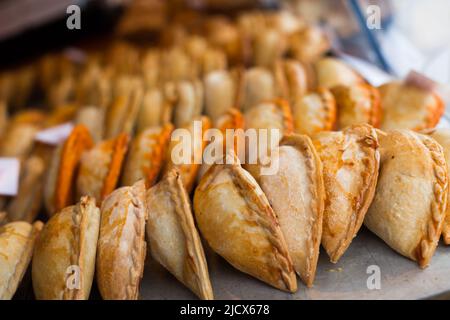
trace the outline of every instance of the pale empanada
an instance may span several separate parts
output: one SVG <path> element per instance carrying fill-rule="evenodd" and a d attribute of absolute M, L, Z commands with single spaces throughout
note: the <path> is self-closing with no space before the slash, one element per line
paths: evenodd
<path fill-rule="evenodd" d="M 447 167 L 442 147 L 433 138 L 406 130 L 394 130 L 379 134 L 381 160 L 380 171 L 375 196 L 366 216 L 364 223 L 369 229 L 382 239 L 392 248 L 401 254 L 417 262 L 423 268 L 428 265 L 438 244 L 445 218 L 448 194 L 448 178 Z"/>
<path fill-rule="evenodd" d="M 310 92 L 294 102 L 292 106 L 295 132 L 308 135 L 310 136 L 323 131 L 330 131 L 335 127 L 336 117 L 336 105 L 334 97 L 328 89 L 320 88 L 315 92 Z"/>
<path fill-rule="evenodd" d="M 379 156 L 377 136 L 375 129 L 369 125 L 360 125 L 350 127 L 342 131 L 336 132 L 322 132 L 312 138 L 323 165 L 323 172 L 326 197 L 323 220 L 322 244 L 333 263 L 337 262 L 347 249 L 363 223 L 364 217 L 373 198 L 377 181 L 379 162 Z"/>
<path fill-rule="evenodd" d="M 173 125 L 169 123 L 161 127 L 154 127 L 146 129 L 135 137 L 133 141 L 128 155 L 125 164 L 122 177 L 122 185 L 127 186 L 134 184 L 137 181 L 144 178 L 148 187 L 152 186 L 156 181 L 164 162 L 170 137 L 173 129 Z"/>
<path fill-rule="evenodd" d="M 167 98 L 162 89 L 157 87 L 149 89 L 145 93 L 143 99 L 142 104 L 137 120 L 137 133 L 140 133 L 146 129 L 152 127 L 161 126 L 166 124 L 170 122 L 172 115 L 172 109 L 173 109 L 171 101 Z"/>
<path fill-rule="evenodd" d="M 180 281 L 192 290 L 200 299 L 213 299 L 213 293 L 209 277 L 208 269 L 202 244 L 194 223 L 189 197 L 183 186 L 180 175 L 174 171 L 170 171 L 159 183 L 148 190 L 146 194 L 148 213 L 148 220 L 146 228 L 150 247 L 150 251 L 153 257 L 176 277 Z"/>
<path fill-rule="evenodd" d="M 77 193 L 77 197 L 86 196 L 91 196 L 100 204 L 103 199 L 115 189 L 120 175 L 122 166 L 128 147 L 129 137 L 127 133 L 122 133 L 116 138 L 100 142 L 91 149 L 83 153 L 81 157 L 76 184 Z"/>
<path fill-rule="evenodd" d="M 264 28 L 264 29 L 255 34 L 253 46 L 253 63 L 257 66 L 263 67 L 272 68 L 277 60 L 282 57 L 286 49 L 287 44 L 287 40 L 285 35 L 279 31 L 273 28 Z"/>
<path fill-rule="evenodd" d="M 42 205 L 43 179 L 45 171 L 45 161 L 38 156 L 32 156 L 25 161 L 23 171 L 21 174 L 18 193 L 8 204 L 6 210 L 8 213 L 8 217 L 10 221 L 16 221 L 20 220 L 29 222 L 30 223 L 34 221 Z"/>
<path fill-rule="evenodd" d="M 34 292 L 37 299 L 42 300 L 88 300 L 94 276 L 96 252 L 100 221 L 100 211 L 95 205 L 95 199 L 88 197 L 82 197 L 79 203 L 65 208 L 52 216 L 43 229 L 36 243 L 32 265 L 32 277 Z"/>
<path fill-rule="evenodd" d="M 274 174 L 261 175 L 256 178 L 265 194 L 277 217 L 296 271 L 307 286 L 312 286 L 314 279 L 317 264 L 322 233 L 322 224 L 325 196 L 321 162 L 309 137 L 302 135 L 293 135 L 284 137 L 279 146 L 277 156 L 272 158 L 272 162 L 278 162 L 276 166 L 277 170 Z"/>
<path fill-rule="evenodd" d="M 85 106 L 78 109 L 75 116 L 74 120 L 75 124 L 81 124 L 85 126 L 89 131 L 92 137 L 93 141 L 97 143 L 97 142 L 101 141 L 104 134 L 104 126 L 105 110 L 104 108 L 100 108 L 96 106 Z"/>
<path fill-rule="evenodd" d="M 211 119 L 214 122 L 230 108 L 235 107 L 236 101 L 237 88 L 236 81 L 228 71 L 221 70 L 219 71 L 215 71 L 207 74 L 204 79 L 205 105 L 205 112 Z"/>
<path fill-rule="evenodd" d="M 440 97 L 432 91 L 425 90 L 409 84 L 398 82 L 390 82 L 379 87 L 383 115 L 381 125 L 381 130 L 402 129 L 421 130 L 435 127 L 439 121 L 444 111 L 444 104 Z"/>
<path fill-rule="evenodd" d="M 447 166 L 448 172 L 450 172 L 450 129 L 444 128 L 438 129 L 433 129 L 428 132 L 426 132 L 442 146 Z M 450 205 L 447 205 L 446 217 L 444 223 L 442 230 L 442 234 L 443 238 L 445 244 L 450 245 Z"/>
<path fill-rule="evenodd" d="M 138 114 L 141 106 L 144 92 L 143 91 L 143 86 L 142 81 L 138 78 L 124 76 L 118 79 L 116 91 L 116 96 L 111 106 L 107 109 L 105 123 L 105 138 L 112 138 L 124 132 L 131 135 L 133 132 Z"/>
<path fill-rule="evenodd" d="M 26 222 L 21 221 L 19 222 L 13 222 L 0 226 L 0 300 L 8 300 L 12 298 L 16 291 L 27 269 L 32 257 L 35 243 L 43 224 L 41 222 L 37 222 L 32 225 Z"/>
<path fill-rule="evenodd" d="M 139 298 L 139 286 L 143 273 L 146 253 L 145 230 L 145 223 L 147 216 L 145 202 L 145 183 L 142 179 L 132 186 L 119 188 L 104 199 L 101 208 L 100 234 L 98 242 L 96 272 L 97 284 L 102 297 L 107 300 L 134 300 Z"/>
<path fill-rule="evenodd" d="M 175 168 L 180 174 L 184 185 L 189 194 L 191 192 L 201 163 L 202 163 L 203 151 L 205 148 L 207 143 L 204 137 L 205 133 L 211 126 L 211 122 L 208 117 L 204 116 L 195 118 L 191 123 L 184 126 L 181 132 L 179 130 L 180 135 L 173 135 L 167 151 L 167 161 L 164 170 L 163 170 L 165 174 Z"/>
<path fill-rule="evenodd" d="M 174 123 L 175 127 L 181 127 L 187 123 L 191 121 L 196 117 L 201 115 L 203 108 L 203 86 L 200 81 L 196 80 L 197 81 L 182 81 L 176 85 L 175 90 L 176 99 L 175 103 L 174 112 Z"/>
<path fill-rule="evenodd" d="M 57 147 L 54 151 L 47 174 L 44 190 L 44 202 L 47 212 L 50 216 L 73 203 L 75 175 L 82 153 L 92 147 L 93 143 L 87 128 L 82 125 L 76 125 L 69 136 L 64 143 Z"/>
<path fill-rule="evenodd" d="M 308 86 L 307 73 L 305 69 L 301 63 L 297 61 L 289 59 L 284 60 L 280 60 L 275 63 L 274 70 L 275 79 L 278 93 L 278 96 L 287 100 L 292 104 L 300 99 L 308 90 Z"/>
<path fill-rule="evenodd" d="M 294 292 L 298 289 L 295 273 L 284 238 L 275 214 L 262 190 L 252 176 L 240 166 L 239 161 L 235 158 L 227 164 L 214 164 L 205 174 L 196 190 L 194 198 L 194 207 L 197 224 L 202 234 L 212 249 L 224 258 L 232 265 L 239 270 L 249 274 L 277 288 L 290 292 Z"/>
<path fill-rule="evenodd" d="M 363 83 L 365 82 L 363 78 L 346 64 L 340 60 L 335 58 L 328 57 L 324 57 L 319 60 L 315 63 L 315 68 L 317 76 L 317 87 L 333 88 L 334 86 L 341 85 L 351 86 L 357 84 Z"/>
<path fill-rule="evenodd" d="M 238 100 L 240 104 L 241 109 L 245 111 L 264 101 L 270 100 L 276 98 L 276 91 L 275 80 L 273 74 L 267 69 L 260 67 L 255 67 L 245 71 L 245 72 L 241 78 L 240 91 L 238 95 Z"/>
<path fill-rule="evenodd" d="M 298 31 L 293 33 L 289 37 L 289 50 L 295 58 L 301 61 L 306 62 L 313 62 L 320 58 L 328 50 L 330 46 L 330 42 L 325 33 L 325 32 L 318 27 L 314 26 L 305 26 Z"/>
<path fill-rule="evenodd" d="M 343 129 L 352 125 L 365 124 L 369 124 L 375 127 L 379 127 L 381 118 L 381 110 L 379 93 L 377 89 L 367 84 L 359 84 L 350 86 L 338 85 L 331 89 L 336 101 L 337 111 L 337 125 L 338 129 Z"/>

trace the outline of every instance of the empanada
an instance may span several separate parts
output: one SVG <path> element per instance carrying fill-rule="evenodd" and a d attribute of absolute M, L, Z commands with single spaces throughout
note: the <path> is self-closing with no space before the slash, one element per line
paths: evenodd
<path fill-rule="evenodd" d="M 203 151 L 207 144 L 204 138 L 206 131 L 211 128 L 211 122 L 208 117 L 202 116 L 194 119 L 193 121 L 182 128 L 182 132 L 179 131 L 180 135 L 173 135 L 168 148 L 166 157 L 167 161 L 164 169 L 164 173 L 169 172 L 175 168 L 180 174 L 184 185 L 189 194 L 191 192 L 201 163 L 202 163 Z"/>
<path fill-rule="evenodd" d="M 334 97 L 328 89 L 320 88 L 315 92 L 310 92 L 294 102 L 292 106 L 295 132 L 308 135 L 310 136 L 323 131 L 330 131 L 334 129 L 336 120 L 336 105 Z"/>
<path fill-rule="evenodd" d="M 287 100 L 292 104 L 296 101 L 302 98 L 302 97 L 308 90 L 308 86 L 307 73 L 305 69 L 300 62 L 289 59 L 281 60 L 276 62 L 274 69 L 275 78 L 278 94 L 278 96 Z"/>
<path fill-rule="evenodd" d="M 75 116 L 74 120 L 75 124 L 81 124 L 85 126 L 89 131 L 94 142 L 100 142 L 104 134 L 105 109 L 94 106 L 85 106 L 78 109 Z"/>
<path fill-rule="evenodd" d="M 381 125 L 381 130 L 402 129 L 421 130 L 435 127 L 439 121 L 444 111 L 444 104 L 440 97 L 432 91 L 425 90 L 409 84 L 398 82 L 390 82 L 379 87 L 383 115 Z"/>
<path fill-rule="evenodd" d="M 171 171 L 157 184 L 147 191 L 146 195 L 148 212 L 148 221 L 146 227 L 152 257 L 165 267 L 180 281 L 188 287 L 201 299 L 213 299 L 213 293 L 209 277 L 208 269 L 202 244 L 195 225 L 190 204 L 189 196 L 183 186 L 179 172 Z"/>
<path fill-rule="evenodd" d="M 145 130 L 136 136 L 132 142 L 124 167 L 122 178 L 122 185 L 126 186 L 130 186 L 140 179 L 144 178 L 148 187 L 152 186 L 156 181 L 164 162 L 172 131 L 173 131 L 173 125 L 169 123 L 161 127 L 153 127 Z"/>
<path fill-rule="evenodd" d="M 224 258 L 237 269 L 253 276 L 279 289 L 291 292 L 297 291 L 297 281 L 288 249 L 275 214 L 262 190 L 251 175 L 241 167 L 236 157 L 225 164 L 214 164 L 205 174 L 196 190 L 194 198 L 194 207 L 197 224 L 202 234 L 212 249 Z"/>
<path fill-rule="evenodd" d="M 8 300 L 12 298 L 16 291 L 26 271 L 31 260 L 36 239 L 43 226 L 42 222 L 37 222 L 32 225 L 26 222 L 21 221 L 19 222 L 13 222 L 0 226 L 0 300 Z"/>
<path fill-rule="evenodd" d="M 305 62 L 313 62 L 320 58 L 328 50 L 330 46 L 330 42 L 325 33 L 320 28 L 313 26 L 305 26 L 298 31 L 290 35 L 288 40 L 289 46 L 289 50 L 296 59 Z"/>
<path fill-rule="evenodd" d="M 137 133 L 140 133 L 146 129 L 157 126 L 161 126 L 166 124 L 170 122 L 172 115 L 172 105 L 165 95 L 162 89 L 158 88 L 153 88 L 146 91 L 143 100 L 141 108 L 138 115 L 137 124 Z"/>
<path fill-rule="evenodd" d="M 365 225 L 397 252 L 415 261 L 423 268 L 428 265 L 438 244 L 445 218 L 448 194 L 448 178 L 447 167 L 442 147 L 430 137 L 407 130 L 394 130 L 379 134 L 381 160 L 380 171 L 375 196 L 364 220 Z"/>
<path fill-rule="evenodd" d="M 284 53 L 286 49 L 287 42 L 285 37 L 282 33 L 277 30 L 273 28 L 264 28 L 263 30 L 259 30 L 259 32 L 255 34 L 253 49 L 253 61 L 256 66 L 271 68 L 279 58 L 281 58 Z"/>
<path fill-rule="evenodd" d="M 81 157 L 76 184 L 77 190 L 77 197 L 88 195 L 96 199 L 96 203 L 100 205 L 102 200 L 115 189 L 120 175 L 123 162 L 128 148 L 129 138 L 128 134 L 122 133 L 117 138 L 104 141 L 99 143 L 89 150 L 83 153 Z"/>
<path fill-rule="evenodd" d="M 350 86 L 363 83 L 365 82 L 363 78 L 346 64 L 340 60 L 335 58 L 328 57 L 324 57 L 319 60 L 315 63 L 315 68 L 317 76 L 317 86 L 319 87 L 332 88 L 338 85 L 343 85 Z"/>
<path fill-rule="evenodd" d="M 319 254 L 319 250 L 322 234 L 322 224 L 325 196 L 321 162 L 317 154 L 310 138 L 304 135 L 291 135 L 284 137 L 279 146 L 277 156 L 272 158 L 272 162 L 277 162 L 277 169 L 275 174 L 262 175 L 255 177 L 265 194 L 277 217 L 296 271 L 307 286 L 311 287 L 313 283 Z"/>
<path fill-rule="evenodd" d="M 337 109 L 337 128 L 342 129 L 352 125 L 365 124 L 369 124 L 375 127 L 379 127 L 381 118 L 381 110 L 379 93 L 377 89 L 367 84 L 358 84 L 350 86 L 338 85 L 331 89 L 336 101 Z"/>
<path fill-rule="evenodd" d="M 193 120 L 197 116 L 201 115 L 203 107 L 203 87 L 201 81 L 195 80 L 197 81 L 183 81 L 177 84 L 175 89 L 176 91 L 176 99 L 174 111 L 174 123 L 175 127 L 181 127 L 186 124 Z"/>
<path fill-rule="evenodd" d="M 59 146 L 54 151 L 47 174 L 44 190 L 44 202 L 47 212 L 50 216 L 73 203 L 75 175 L 82 153 L 92 147 L 93 143 L 87 128 L 82 125 L 76 125 L 69 136 L 64 143 Z"/>
<path fill-rule="evenodd" d="M 219 70 L 221 71 L 215 71 L 207 74 L 204 79 L 205 103 L 205 113 L 214 122 L 229 109 L 235 106 L 236 102 L 237 86 L 235 81 L 229 71 Z"/>
<path fill-rule="evenodd" d="M 37 299 L 42 300 L 88 300 L 94 276 L 96 252 L 100 221 L 100 211 L 95 205 L 95 199 L 88 197 L 82 197 L 79 203 L 65 208 L 53 215 L 44 227 L 36 243 L 32 265 L 32 277 L 34 292 Z"/>
<path fill-rule="evenodd" d="M 145 230 L 145 222 L 147 218 L 145 199 L 145 184 L 142 179 L 132 186 L 119 188 L 104 199 L 101 208 L 101 214 L 100 233 L 97 252 L 96 277 L 99 290 L 104 300 L 137 300 L 139 295 L 139 286 L 143 273 L 146 253 Z"/>
<path fill-rule="evenodd" d="M 350 127 L 338 132 L 322 132 L 312 138 L 323 165 L 323 172 L 326 197 L 323 220 L 322 244 L 333 263 L 337 262 L 347 249 L 363 223 L 364 217 L 373 198 L 377 181 L 379 164 L 379 156 L 377 135 L 374 128 L 369 125 L 360 125 Z"/>
<path fill-rule="evenodd" d="M 241 78 L 241 82 L 239 90 L 238 99 L 241 109 L 245 111 L 264 101 L 270 100 L 276 98 L 276 91 L 275 80 L 273 74 L 268 70 L 264 68 L 259 67 L 255 67 L 245 71 L 245 72 Z"/>
<path fill-rule="evenodd" d="M 32 223 L 35 219 L 42 205 L 43 179 L 45 171 L 45 163 L 43 159 L 38 156 L 32 156 L 25 161 L 23 171 L 21 174 L 18 193 L 8 204 L 6 210 L 8 213 L 8 217 L 10 221 L 19 221 L 17 220 L 25 221 Z"/>
<path fill-rule="evenodd" d="M 450 129 L 441 128 L 439 129 L 433 129 L 427 133 L 434 139 L 442 146 L 447 166 L 447 171 L 450 172 Z M 445 244 L 450 245 L 450 205 L 447 205 L 446 217 L 444 223 L 442 230 L 442 234 L 443 238 Z"/>

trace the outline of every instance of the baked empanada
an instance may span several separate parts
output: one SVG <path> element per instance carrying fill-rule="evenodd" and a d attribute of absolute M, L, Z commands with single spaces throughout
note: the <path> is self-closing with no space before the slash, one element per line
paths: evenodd
<path fill-rule="evenodd" d="M 379 127 L 381 118 L 381 110 L 379 93 L 377 89 L 367 84 L 358 84 L 350 86 L 338 85 L 331 89 L 336 101 L 337 109 L 337 127 L 340 129 L 353 125 L 364 124 L 369 124 L 375 127 Z"/>
<path fill-rule="evenodd" d="M 434 139 L 442 146 L 447 166 L 447 171 L 450 172 L 450 129 L 444 128 L 438 129 L 433 129 L 427 133 Z M 443 239 L 445 244 L 450 245 L 450 205 L 447 205 L 446 217 L 443 225 L 442 232 Z"/>
<path fill-rule="evenodd" d="M 364 217 L 373 198 L 377 181 L 379 165 L 379 156 L 377 135 L 374 128 L 369 125 L 360 125 L 350 127 L 338 132 L 322 132 L 312 138 L 323 165 L 323 174 L 326 197 L 323 220 L 322 244 L 333 263 L 337 262 L 347 249 L 363 223 Z"/>
<path fill-rule="evenodd" d="M 47 174 L 44 190 L 44 202 L 47 212 L 50 216 L 73 203 L 75 175 L 82 153 L 93 146 L 93 142 L 90 136 L 88 129 L 82 125 L 76 125 L 69 136 L 64 143 L 57 147 L 54 151 Z"/>
<path fill-rule="evenodd" d="M 279 58 L 281 58 L 284 53 L 286 49 L 286 38 L 284 34 L 273 28 L 264 28 L 263 30 L 259 30 L 259 32 L 255 34 L 253 49 L 253 61 L 256 66 L 271 68 Z"/>
<path fill-rule="evenodd" d="M 197 81 L 183 81 L 177 84 L 175 90 L 176 99 L 174 111 L 174 123 L 175 127 L 181 127 L 186 124 L 193 120 L 197 116 L 201 115 L 203 107 L 203 87 L 201 81 L 195 80 Z"/>
<path fill-rule="evenodd" d="M 308 135 L 310 136 L 323 131 L 330 131 L 334 129 L 336 120 L 336 105 L 334 97 L 328 89 L 320 88 L 315 92 L 310 92 L 294 102 L 292 106 L 293 112 L 293 117 L 295 132 Z"/>
<path fill-rule="evenodd" d="M 335 86 L 339 85 L 343 85 L 350 86 L 363 83 L 365 82 L 363 78 L 346 64 L 337 58 L 326 57 L 319 60 L 315 63 L 315 68 L 317 76 L 317 87 L 333 88 Z"/>
<path fill-rule="evenodd" d="M 298 31 L 290 35 L 288 42 L 289 46 L 289 50 L 296 59 L 305 62 L 313 62 L 320 58 L 330 47 L 330 43 L 325 33 L 320 28 L 313 26 L 305 26 Z"/>
<path fill-rule="evenodd" d="M 165 267 L 180 281 L 188 287 L 201 299 L 213 299 L 213 293 L 209 277 L 208 269 L 202 244 L 194 223 L 189 197 L 183 186 L 180 175 L 176 171 L 171 171 L 157 184 L 147 191 L 146 195 L 148 215 L 148 221 L 146 227 L 152 257 Z"/>
<path fill-rule="evenodd" d="M 400 129 L 422 130 L 434 127 L 439 121 L 444 111 L 444 104 L 440 97 L 432 91 L 425 90 L 409 84 L 398 82 L 390 82 L 379 87 L 383 115 L 381 125 L 381 130 Z"/>
<path fill-rule="evenodd" d="M 42 300 L 88 300 L 94 276 L 96 252 L 100 221 L 100 211 L 95 205 L 95 199 L 88 197 L 82 197 L 79 203 L 65 208 L 53 215 L 44 227 L 36 243 L 32 264 L 32 277 L 34 292 L 37 299 Z"/>
<path fill-rule="evenodd" d="M 76 184 L 77 190 L 77 197 L 86 196 L 91 196 L 95 199 L 97 204 L 101 204 L 102 200 L 115 189 L 120 175 L 123 162 L 128 148 L 129 138 L 128 134 L 122 133 L 117 138 L 104 141 L 99 143 L 89 150 L 83 153 L 81 156 Z"/>
<path fill-rule="evenodd" d="M 35 243 L 43 224 L 41 222 L 37 222 L 32 225 L 26 222 L 21 221 L 8 223 L 0 227 L 0 300 L 8 300 L 12 298 L 16 291 L 27 269 L 32 257 Z"/>
<path fill-rule="evenodd" d="M 166 157 L 167 161 L 164 169 L 164 173 L 169 172 L 175 168 L 180 174 L 184 185 L 189 194 L 191 192 L 201 163 L 202 163 L 203 151 L 207 144 L 204 138 L 206 131 L 211 128 L 211 122 L 208 117 L 204 116 L 196 118 L 190 123 L 182 128 L 184 132 L 180 132 L 180 135 L 173 135 L 168 148 Z M 185 152 L 190 149 L 189 153 Z"/>
<path fill-rule="evenodd" d="M 137 132 L 140 133 L 146 129 L 157 126 L 161 126 L 166 124 L 170 122 L 172 115 L 172 105 L 165 95 L 162 89 L 158 88 L 154 88 L 147 90 L 143 98 L 141 109 L 140 109 L 137 121 Z"/>
<path fill-rule="evenodd" d="M 246 111 L 251 108 L 264 101 L 270 100 L 276 98 L 276 91 L 275 80 L 273 74 L 268 70 L 264 68 L 260 67 L 256 67 L 246 70 L 241 79 L 241 82 L 239 90 L 238 99 L 242 110 Z"/>
<path fill-rule="evenodd" d="M 116 96 L 111 106 L 107 109 L 105 127 L 105 138 L 109 139 L 115 137 L 121 133 L 125 132 L 131 135 L 133 132 L 137 116 L 141 106 L 144 92 L 143 91 L 143 86 L 142 82 L 139 78 L 131 77 L 126 77 L 124 76 L 118 80 L 116 91 Z"/>
<path fill-rule="evenodd" d="M 314 280 L 319 253 L 319 249 L 322 235 L 322 224 L 325 196 L 321 162 L 317 154 L 310 138 L 304 135 L 291 135 L 284 137 L 279 146 L 277 156 L 272 158 L 271 162 L 277 162 L 276 173 L 255 177 L 265 194 L 277 217 L 296 271 L 307 286 L 311 287 Z"/>
<path fill-rule="evenodd" d="M 101 208 L 100 234 L 98 242 L 96 272 L 97 284 L 102 297 L 107 300 L 134 300 L 139 298 L 139 286 L 143 273 L 146 253 L 145 230 L 145 222 L 147 218 L 145 199 L 145 182 L 141 180 L 132 186 L 119 188 L 104 199 Z"/>
<path fill-rule="evenodd" d="M 428 265 L 438 244 L 445 218 L 448 194 L 448 178 L 447 167 L 442 147 L 433 138 L 406 130 L 395 130 L 379 134 L 381 160 L 380 171 L 375 196 L 364 220 L 365 225 L 397 252 L 415 261 L 423 268 Z"/>
<path fill-rule="evenodd" d="M 104 134 L 105 109 L 94 106 L 85 106 L 78 109 L 75 116 L 74 123 L 84 125 L 89 131 L 94 142 L 100 142 Z"/>
<path fill-rule="evenodd" d="M 194 207 L 197 224 L 202 234 L 212 249 L 224 258 L 237 269 L 253 276 L 279 289 L 291 292 L 297 291 L 297 283 L 295 274 L 285 241 L 275 214 L 262 190 L 251 175 L 241 167 L 236 157 L 227 164 L 214 164 L 205 174 L 196 190 L 194 198 Z"/>
<path fill-rule="evenodd" d="M 8 213 L 8 217 L 10 221 L 16 221 L 20 220 L 32 223 L 35 219 L 42 205 L 43 179 L 45 171 L 45 164 L 44 160 L 37 156 L 32 156 L 25 161 L 23 171 L 21 174 L 18 193 L 8 204 L 6 210 Z"/>
<path fill-rule="evenodd" d="M 148 187 L 152 186 L 156 181 L 164 162 L 171 135 L 173 128 L 173 124 L 167 124 L 162 127 L 153 127 L 145 130 L 136 136 L 132 142 L 124 167 L 122 178 L 122 185 L 126 186 L 130 186 L 140 179 L 144 178 Z"/>
<path fill-rule="evenodd" d="M 300 62 L 293 60 L 288 59 L 279 61 L 275 64 L 274 71 L 276 84 L 278 93 L 277 96 L 283 98 L 287 100 L 292 104 L 296 101 L 302 98 L 302 97 L 308 90 L 308 86 L 307 73 L 305 69 Z"/>
<path fill-rule="evenodd" d="M 237 88 L 236 81 L 228 71 L 221 70 L 219 71 L 215 71 L 207 74 L 204 79 L 205 103 L 205 113 L 214 122 L 230 108 L 235 107 L 236 101 Z"/>

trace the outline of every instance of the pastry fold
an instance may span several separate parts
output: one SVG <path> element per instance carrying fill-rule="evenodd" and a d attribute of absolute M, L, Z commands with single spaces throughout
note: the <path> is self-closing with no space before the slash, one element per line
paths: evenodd
<path fill-rule="evenodd" d="M 166 157 L 166 153 L 173 128 L 173 124 L 167 124 L 161 127 L 153 127 L 145 130 L 136 136 L 132 142 L 124 167 L 122 178 L 122 185 L 127 186 L 134 184 L 137 181 L 144 178 L 148 187 L 152 186 L 156 182 L 164 161 Z"/>
<path fill-rule="evenodd" d="M 54 151 L 47 174 L 44 190 L 44 202 L 47 212 L 50 216 L 71 204 L 73 200 L 75 188 L 75 175 L 78 168 L 80 159 L 84 151 L 88 150 L 93 146 L 93 142 L 87 128 L 82 125 L 76 125 L 69 136 L 64 143 L 57 147 Z"/>
<path fill-rule="evenodd" d="M 262 190 L 252 176 L 239 165 L 238 161 L 235 157 L 224 164 L 215 164 L 205 174 L 196 190 L 194 197 L 194 207 L 197 224 L 202 234 L 212 249 L 237 269 L 284 291 L 293 292 L 297 291 L 297 283 L 294 270 L 287 246 L 275 214 Z"/>
<path fill-rule="evenodd" d="M 143 180 L 137 182 L 132 186 L 119 188 L 106 197 L 101 206 L 101 213 L 100 232 L 97 251 L 96 276 L 98 288 L 103 299 L 110 300 L 137 300 L 139 295 L 139 286 L 143 273 L 146 253 L 145 230 L 145 223 L 147 219 L 145 200 L 145 184 Z"/>
<path fill-rule="evenodd" d="M 271 162 L 278 162 L 276 173 L 255 177 L 265 194 L 277 217 L 296 271 L 307 286 L 311 287 L 314 280 L 317 264 L 322 233 L 322 224 L 325 196 L 321 162 L 310 138 L 304 135 L 291 135 L 284 137 L 279 146 L 277 156 L 272 158 Z"/>
<path fill-rule="evenodd" d="M 322 244 L 333 263 L 337 262 L 347 249 L 363 223 L 364 217 L 373 198 L 377 181 L 379 165 L 379 156 L 377 135 L 374 128 L 369 125 L 351 126 L 340 132 L 323 132 L 313 136 L 313 141 L 323 165 L 323 173 L 326 196 L 323 220 Z"/>
<path fill-rule="evenodd" d="M 14 295 L 27 269 L 32 257 L 36 239 L 43 226 L 42 222 L 36 222 L 32 225 L 23 221 L 17 221 L 8 223 L 4 225 L 0 225 L 0 300 L 10 300 Z"/>
<path fill-rule="evenodd" d="M 415 261 L 423 268 L 428 265 L 438 244 L 445 218 L 448 194 L 448 178 L 447 167 L 442 147 L 433 138 L 406 130 L 394 130 L 379 134 L 381 160 L 380 171 L 375 196 L 364 221 L 365 225 L 397 252 Z"/>
<path fill-rule="evenodd" d="M 116 138 L 100 142 L 89 150 L 84 152 L 81 157 L 76 184 L 77 192 L 77 197 L 88 195 L 93 197 L 99 205 L 103 199 L 115 189 L 120 175 L 122 166 L 128 147 L 129 137 L 127 133 L 122 133 Z"/>
<path fill-rule="evenodd" d="M 172 273 L 175 277 L 189 288 L 201 299 L 213 299 L 213 293 L 209 277 L 208 269 L 202 244 L 195 225 L 190 203 L 189 196 L 183 186 L 180 175 L 175 171 L 171 171 L 157 184 L 147 191 L 146 196 L 148 211 L 148 220 L 146 229 L 152 257 Z"/>
<path fill-rule="evenodd" d="M 83 196 L 77 204 L 63 209 L 51 217 L 43 229 L 36 244 L 32 265 L 32 277 L 34 292 L 37 299 L 42 300 L 88 300 L 94 276 L 96 252 L 100 221 L 100 211 L 95 205 L 95 199 Z"/>
<path fill-rule="evenodd" d="M 421 130 L 435 127 L 439 121 L 444 111 L 444 103 L 437 94 L 430 90 L 425 90 L 412 85 L 400 82 L 390 82 L 379 87 L 381 101 L 381 105 L 383 109 L 383 116 L 380 127 L 383 130 L 404 129 Z"/>

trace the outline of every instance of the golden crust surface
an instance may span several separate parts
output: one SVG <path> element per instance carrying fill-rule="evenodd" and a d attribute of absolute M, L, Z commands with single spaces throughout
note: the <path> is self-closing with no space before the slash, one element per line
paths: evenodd
<path fill-rule="evenodd" d="M 323 173 L 326 196 L 323 223 L 322 243 L 332 262 L 337 262 L 347 249 L 363 223 L 364 217 L 371 202 L 374 194 L 377 181 L 379 162 L 378 142 L 375 130 L 369 125 L 360 125 L 347 128 L 343 131 L 319 133 L 312 138 L 323 165 Z"/>

